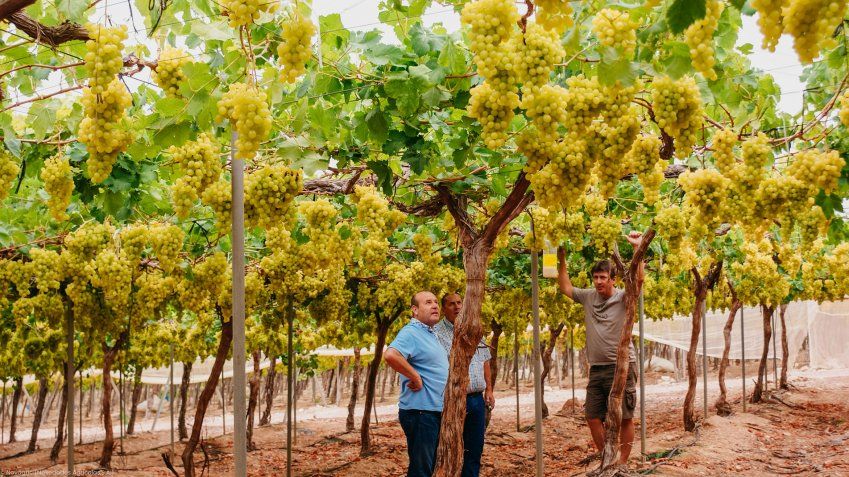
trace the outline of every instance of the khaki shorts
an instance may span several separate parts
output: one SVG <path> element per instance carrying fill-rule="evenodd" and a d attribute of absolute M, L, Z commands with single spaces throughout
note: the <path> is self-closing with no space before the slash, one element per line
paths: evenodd
<path fill-rule="evenodd" d="M 596 419 L 605 420 L 608 407 L 608 398 L 614 377 L 615 369 L 615 364 L 609 365 L 591 365 L 588 381 L 585 408 L 586 419 Z M 630 362 L 625 391 L 622 402 L 622 419 L 633 419 L 636 403 L 636 384 L 637 378 L 636 363 Z"/>

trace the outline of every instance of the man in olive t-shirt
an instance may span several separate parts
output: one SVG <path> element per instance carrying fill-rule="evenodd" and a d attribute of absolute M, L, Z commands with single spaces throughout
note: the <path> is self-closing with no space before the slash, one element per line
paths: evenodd
<path fill-rule="evenodd" d="M 560 290 L 571 299 L 583 305 L 585 313 L 586 347 L 590 369 L 585 408 L 585 413 L 595 446 L 600 453 L 603 448 L 605 436 L 604 422 L 607 412 L 607 403 L 615 372 L 618 345 L 626 318 L 624 290 L 614 288 L 615 269 L 609 261 L 605 260 L 596 263 L 591 270 L 594 289 L 585 289 L 573 287 L 565 264 L 565 253 L 561 248 L 558 252 L 558 282 Z M 620 430 L 620 464 L 627 463 L 634 437 L 634 428 L 633 417 L 636 404 L 636 359 L 632 343 L 629 352 L 629 371 L 622 403 L 622 420 Z M 630 244 L 635 248 L 640 243 L 642 236 L 639 232 L 631 232 L 627 238 Z M 642 263 L 639 268 L 640 280 L 643 272 Z"/>

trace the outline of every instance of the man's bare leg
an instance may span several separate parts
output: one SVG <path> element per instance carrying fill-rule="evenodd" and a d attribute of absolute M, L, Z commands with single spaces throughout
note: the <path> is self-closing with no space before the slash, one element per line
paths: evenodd
<path fill-rule="evenodd" d="M 604 448 L 605 432 L 604 425 L 601 419 L 589 418 L 587 421 L 596 448 L 598 452 L 602 452 L 603 446 Z M 633 428 L 632 433 L 633 435 Z"/>
<path fill-rule="evenodd" d="M 620 464 L 626 464 L 628 460 L 631 451 L 635 433 L 635 428 L 633 419 L 623 419 L 620 430 Z"/>

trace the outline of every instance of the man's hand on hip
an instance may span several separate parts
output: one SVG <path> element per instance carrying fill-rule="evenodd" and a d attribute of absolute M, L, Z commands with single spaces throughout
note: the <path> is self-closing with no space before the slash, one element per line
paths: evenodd
<path fill-rule="evenodd" d="M 414 392 L 417 392 L 421 390 L 423 386 L 423 382 L 421 377 L 417 372 L 409 381 L 407 385 L 410 390 Z"/>

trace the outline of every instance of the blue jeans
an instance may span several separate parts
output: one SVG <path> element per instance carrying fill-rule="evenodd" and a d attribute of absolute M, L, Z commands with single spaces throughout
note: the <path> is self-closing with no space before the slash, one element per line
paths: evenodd
<path fill-rule="evenodd" d="M 400 409 L 399 414 L 399 422 L 406 436 L 409 462 L 407 477 L 431 477 L 435 466 L 436 454 L 441 421 L 441 413 L 431 411 L 409 410 Z"/>
<path fill-rule="evenodd" d="M 478 477 L 480 470 L 480 463 L 484 444 L 486 407 L 482 393 L 467 394 L 466 405 L 466 416 L 464 426 L 464 458 L 461 477 Z"/>

